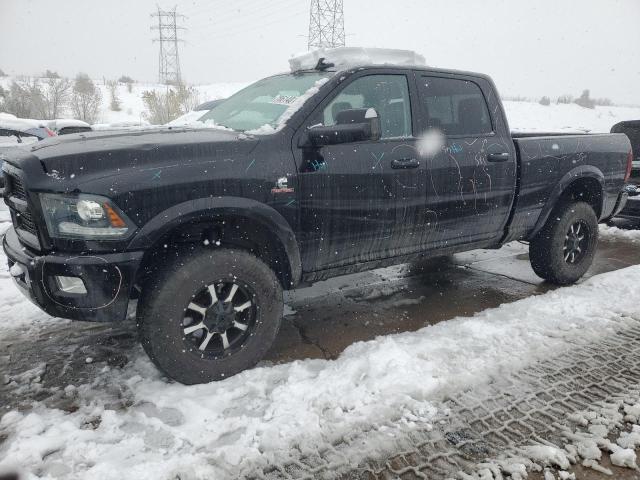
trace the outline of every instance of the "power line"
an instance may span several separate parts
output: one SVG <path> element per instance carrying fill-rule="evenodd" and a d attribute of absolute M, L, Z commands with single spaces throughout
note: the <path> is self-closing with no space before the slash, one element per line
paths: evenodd
<path fill-rule="evenodd" d="M 161 10 L 159 6 L 156 12 L 150 16 L 157 18 L 158 24 L 151 27 L 153 30 L 158 30 L 158 37 L 152 41 L 159 42 L 159 82 L 165 84 L 171 84 L 176 85 L 181 83 L 181 75 L 179 58 L 178 43 L 182 41 L 178 36 L 178 32 L 185 29 L 185 27 L 178 25 L 178 19 L 183 19 L 185 16 L 177 14 L 175 6 L 173 10 Z"/>
<path fill-rule="evenodd" d="M 248 29 L 246 21 L 250 18 L 259 21 L 264 18 L 275 15 L 279 15 L 284 21 L 299 4 L 297 0 L 275 0 L 269 4 L 269 9 L 266 13 L 263 8 L 264 2 L 260 0 L 256 3 L 243 3 L 240 5 L 234 5 L 233 9 L 215 13 L 215 16 L 211 10 L 202 9 L 191 15 L 191 26 L 202 27 L 207 26 L 211 27 L 215 22 L 216 32 L 221 28 L 238 27 L 244 27 Z M 201 18 L 207 16 L 210 18 Z"/>
<path fill-rule="evenodd" d="M 225 29 L 216 30 L 214 34 L 207 37 L 208 40 L 213 40 L 233 37 L 239 34 L 243 34 L 247 35 L 248 33 L 264 31 L 265 27 L 284 22 L 288 22 L 295 17 L 306 14 L 307 12 L 306 8 L 302 10 L 290 12 L 286 18 L 280 17 L 268 19 L 268 16 L 264 16 L 270 21 L 258 20 L 255 24 L 248 23 L 244 25 L 239 25 L 231 26 Z"/>
<path fill-rule="evenodd" d="M 344 16 L 343 7 L 343 0 L 311 0 L 308 43 L 308 49 L 327 47 L 330 48 L 345 46 Z"/>

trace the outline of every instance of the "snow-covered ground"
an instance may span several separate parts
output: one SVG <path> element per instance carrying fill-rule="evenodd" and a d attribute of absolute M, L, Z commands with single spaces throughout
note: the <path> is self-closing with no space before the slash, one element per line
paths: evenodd
<path fill-rule="evenodd" d="M 355 463 L 392 445 L 395 432 L 427 427 L 443 415 L 443 398 L 503 376 L 542 360 L 568 352 L 577 345 L 591 342 L 640 319 L 640 310 L 635 293 L 640 279 L 640 265 L 590 278 L 584 283 L 487 310 L 472 317 L 455 318 L 414 332 L 391 335 L 351 345 L 335 360 L 306 360 L 277 365 L 265 364 L 222 382 L 189 387 L 167 382 L 137 347 L 124 369 L 104 366 L 89 384 L 61 386 L 78 408 L 67 411 L 36 402 L 31 410 L 6 412 L 0 421 L 0 436 L 7 436 L 0 448 L 0 468 L 19 468 L 39 477 L 92 479 L 239 478 L 255 469 L 346 441 L 342 454 Z M 0 273 L 0 318 L 13 320 L 0 323 L 0 336 L 22 335 L 28 340 L 28 331 L 59 320 L 49 318 L 21 296 L 5 272 Z M 38 382 L 26 383 L 25 388 L 38 388 Z"/>
<path fill-rule="evenodd" d="M 536 102 L 503 101 L 511 129 L 515 131 L 573 131 L 608 132 L 614 124 L 624 120 L 640 119 L 640 107 L 600 106 L 593 109 L 583 108 L 575 104 L 554 104 L 543 106 Z M 102 93 L 102 105 L 97 124 L 145 124 L 145 108 L 141 93 L 148 90 L 163 90 L 167 87 L 158 84 L 148 83 L 134 83 L 132 89 L 132 93 L 128 92 L 126 86 L 122 84 L 118 86 L 118 96 L 121 101 L 121 111 L 115 112 L 110 110 L 110 95 L 107 87 L 102 79 L 95 80 Z M 240 83 L 219 83 L 195 86 L 200 102 L 225 98 L 252 82 L 248 81 Z M 7 89 L 13 77 L 0 78 L 0 84 Z"/>
<path fill-rule="evenodd" d="M 613 226 L 601 225 L 599 227 L 599 234 L 600 240 L 609 241 L 626 241 L 634 243 L 640 244 L 640 230 L 634 230 L 630 229 L 628 230 Z"/>

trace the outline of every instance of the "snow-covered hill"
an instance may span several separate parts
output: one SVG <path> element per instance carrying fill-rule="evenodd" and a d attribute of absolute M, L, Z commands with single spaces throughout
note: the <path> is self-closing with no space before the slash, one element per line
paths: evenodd
<path fill-rule="evenodd" d="M 640 119 L 640 107 L 629 107 L 611 106 L 589 109 L 573 104 L 553 104 L 545 107 L 536 102 L 504 101 L 509 123 L 512 130 L 521 131 L 569 131 L 608 132 L 615 123 L 625 120 Z M 145 124 L 145 108 L 141 93 L 148 90 L 164 90 L 166 86 L 150 83 L 134 83 L 131 94 L 123 83 L 118 86 L 118 96 L 121 102 L 121 111 L 111 111 L 110 106 L 110 95 L 104 80 L 94 80 L 102 92 L 102 106 L 97 123 L 118 124 Z M 203 102 L 220 98 L 226 98 L 249 83 L 219 83 L 193 86 L 198 92 L 199 101 Z M 13 79 L 12 77 L 0 78 L 0 85 L 7 88 Z"/>
<path fill-rule="evenodd" d="M 119 84 L 117 88 L 117 94 L 121 104 L 121 111 L 111 111 L 110 106 L 111 100 L 109 90 L 103 79 L 93 79 L 94 83 L 99 87 L 102 95 L 102 105 L 96 123 L 105 124 L 146 124 L 145 115 L 145 106 L 142 98 L 143 92 L 153 90 L 164 91 L 166 86 L 155 83 L 134 83 L 130 93 L 125 84 Z M 225 98 L 247 85 L 248 81 L 244 83 L 220 83 L 194 86 L 198 93 L 197 102 L 203 102 L 220 98 Z M 0 79 L 0 86 L 7 89 L 16 78 L 8 76 Z M 71 118 L 72 112 L 68 110 L 62 118 Z"/>
<path fill-rule="evenodd" d="M 142 98 L 143 91 L 155 90 L 164 91 L 166 86 L 158 84 L 147 84 L 139 83 L 133 84 L 131 93 L 128 92 L 126 85 L 118 85 L 118 96 L 122 103 L 121 111 L 115 112 L 110 109 L 110 96 L 107 88 L 101 80 L 98 83 L 102 93 L 102 106 L 99 121 L 99 123 L 117 123 L 126 122 L 145 123 L 145 116 L 144 118 L 145 107 Z M 227 97 L 244 87 L 248 83 L 215 83 L 217 84 L 202 85 L 194 86 L 198 93 L 198 102 L 203 102 Z"/>

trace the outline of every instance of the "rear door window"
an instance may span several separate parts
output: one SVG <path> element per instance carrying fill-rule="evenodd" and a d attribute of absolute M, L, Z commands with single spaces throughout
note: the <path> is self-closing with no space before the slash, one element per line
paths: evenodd
<path fill-rule="evenodd" d="M 427 76 L 420 76 L 420 94 L 428 129 L 434 128 L 442 131 L 448 135 L 455 135 L 468 136 L 488 134 L 493 131 L 490 114 L 483 94 L 479 86 L 472 81 L 448 78 Z"/>

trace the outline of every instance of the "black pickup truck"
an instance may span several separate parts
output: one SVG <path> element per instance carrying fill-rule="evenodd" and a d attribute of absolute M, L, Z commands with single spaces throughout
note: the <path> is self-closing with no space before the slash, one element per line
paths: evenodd
<path fill-rule="evenodd" d="M 14 223 L 2 242 L 16 284 L 40 307 L 53 316 L 88 321 L 122 321 L 135 300 L 140 340 L 153 362 L 171 378 L 187 384 L 218 380 L 250 367 L 262 358 L 276 337 L 283 313 L 282 292 L 307 282 L 406 261 L 420 255 L 439 256 L 479 248 L 495 248 L 514 240 L 530 241 L 530 260 L 536 273 L 550 282 L 566 285 L 579 279 L 591 265 L 597 243 L 598 223 L 614 216 L 625 204 L 624 186 L 631 168 L 631 144 L 624 134 L 580 135 L 511 134 L 499 97 L 489 76 L 410 65 L 369 64 L 340 67 L 322 59 L 315 66 L 263 79 L 230 97 L 203 118 L 212 127 L 80 134 L 50 139 L 6 157 L 3 168 L 6 181 L 5 199 Z"/>

